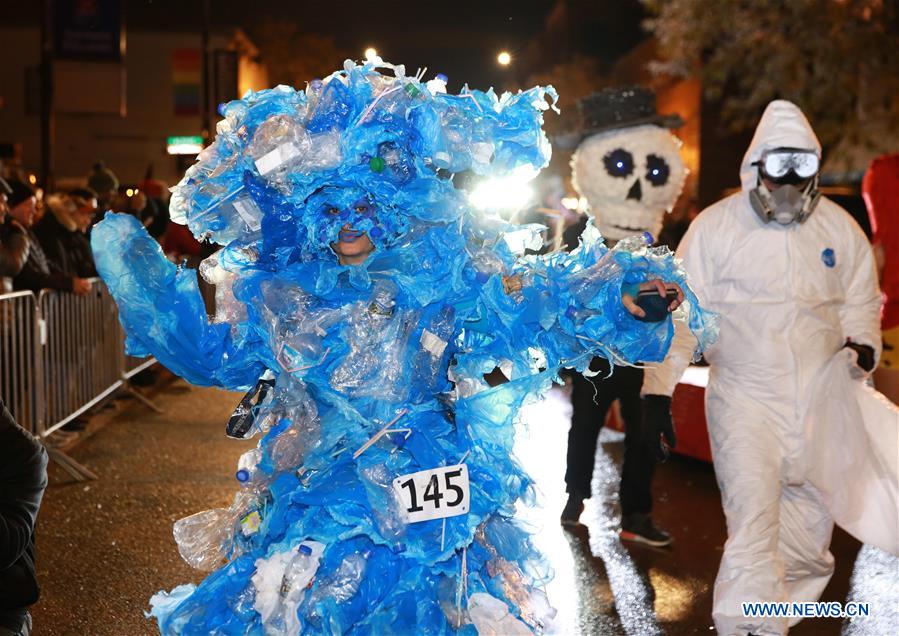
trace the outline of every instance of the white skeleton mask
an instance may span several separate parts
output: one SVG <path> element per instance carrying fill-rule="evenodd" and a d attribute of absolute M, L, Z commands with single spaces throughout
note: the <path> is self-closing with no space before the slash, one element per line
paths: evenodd
<path fill-rule="evenodd" d="M 664 212 L 670 212 L 681 192 L 687 172 L 679 151 L 681 142 L 665 128 L 650 124 L 601 132 L 587 138 L 579 145 L 571 161 L 573 183 L 579 194 L 587 199 L 588 210 L 604 238 L 615 241 L 648 231 L 656 240 L 662 227 Z"/>

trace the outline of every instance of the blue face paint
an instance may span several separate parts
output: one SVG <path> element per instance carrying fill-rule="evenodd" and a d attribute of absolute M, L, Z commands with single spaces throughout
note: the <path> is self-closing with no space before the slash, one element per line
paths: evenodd
<path fill-rule="evenodd" d="M 836 258 L 834 250 L 831 248 L 825 248 L 821 253 L 821 258 L 824 264 L 829 268 L 833 268 L 836 263 Z"/>
<path fill-rule="evenodd" d="M 333 243 L 340 241 L 349 241 L 367 234 L 377 249 L 385 249 L 396 239 L 402 236 L 405 230 L 404 225 L 390 215 L 380 215 L 378 207 L 362 189 L 350 186 L 342 187 L 326 186 L 315 192 L 295 213 L 307 226 L 311 241 L 302 241 L 302 247 L 308 251 L 314 250 L 327 254 Z"/>

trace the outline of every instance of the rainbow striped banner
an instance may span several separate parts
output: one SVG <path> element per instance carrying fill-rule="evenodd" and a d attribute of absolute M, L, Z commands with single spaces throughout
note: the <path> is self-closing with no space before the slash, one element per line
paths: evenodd
<path fill-rule="evenodd" d="M 179 116 L 196 116 L 200 114 L 201 108 L 201 90 L 202 78 L 201 55 L 200 49 L 178 49 L 173 52 L 172 57 L 173 90 L 174 104 L 174 113 Z"/>

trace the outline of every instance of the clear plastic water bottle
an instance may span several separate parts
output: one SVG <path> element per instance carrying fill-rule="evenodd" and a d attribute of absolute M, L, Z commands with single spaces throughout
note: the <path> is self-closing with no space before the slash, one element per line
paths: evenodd
<path fill-rule="evenodd" d="M 280 590 L 281 598 L 289 601 L 296 601 L 311 581 L 316 565 L 313 561 L 312 550 L 308 545 L 300 544 L 297 553 L 287 566 L 284 573 Z"/>
<path fill-rule="evenodd" d="M 257 448 L 244 453 L 240 458 L 238 462 L 238 469 L 235 476 L 240 483 L 245 485 L 250 483 L 256 475 L 258 471 L 257 467 L 261 458 L 261 451 Z"/>
<path fill-rule="evenodd" d="M 363 554 L 353 554 L 346 557 L 337 570 L 319 581 L 306 604 L 309 609 L 306 614 L 307 621 L 318 631 L 323 631 L 326 619 L 322 612 L 320 604 L 328 598 L 338 605 L 345 603 L 357 593 L 367 565 L 368 551 Z"/>
<path fill-rule="evenodd" d="M 320 551 L 317 553 L 311 544 L 324 548 L 315 542 L 305 542 L 298 546 L 295 553 L 285 567 L 277 599 L 277 604 L 274 612 L 265 623 L 266 634 L 299 634 L 302 630 L 302 625 L 298 615 L 298 609 L 304 599 L 305 593 L 316 574 L 318 568 Z"/>
<path fill-rule="evenodd" d="M 443 354 L 453 333 L 455 314 L 453 308 L 447 305 L 443 307 L 427 320 L 419 341 L 419 348 L 413 360 L 413 370 L 411 376 L 413 400 L 418 400 L 433 392 L 436 383 L 439 379 L 438 375 Z"/>
<path fill-rule="evenodd" d="M 375 282 L 373 288 L 371 299 L 368 309 L 372 315 L 387 316 L 392 316 L 396 302 L 395 299 L 398 292 L 397 286 L 390 280 L 383 279 Z"/>

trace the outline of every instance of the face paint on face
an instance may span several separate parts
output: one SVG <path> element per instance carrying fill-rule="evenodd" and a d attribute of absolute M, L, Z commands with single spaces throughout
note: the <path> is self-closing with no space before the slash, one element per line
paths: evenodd
<path fill-rule="evenodd" d="M 338 240 L 330 245 L 337 255 L 340 262 L 345 265 L 354 265 L 364 261 L 371 252 L 376 248 L 366 232 L 355 228 L 352 223 L 348 223 L 341 228 L 338 234 Z M 353 212 L 348 215 L 356 223 L 372 218 L 377 223 L 374 212 L 374 206 L 364 197 L 351 204 Z M 376 224 L 369 231 L 373 233 L 382 231 Z"/>
<path fill-rule="evenodd" d="M 381 218 L 376 205 L 365 191 L 355 186 L 322 188 L 308 198 L 302 212 L 312 247 L 318 250 L 326 249 L 337 254 L 340 259 L 361 257 L 360 263 L 373 249 L 389 247 L 390 242 L 405 231 L 405 227 L 392 227 L 397 224 Z"/>

